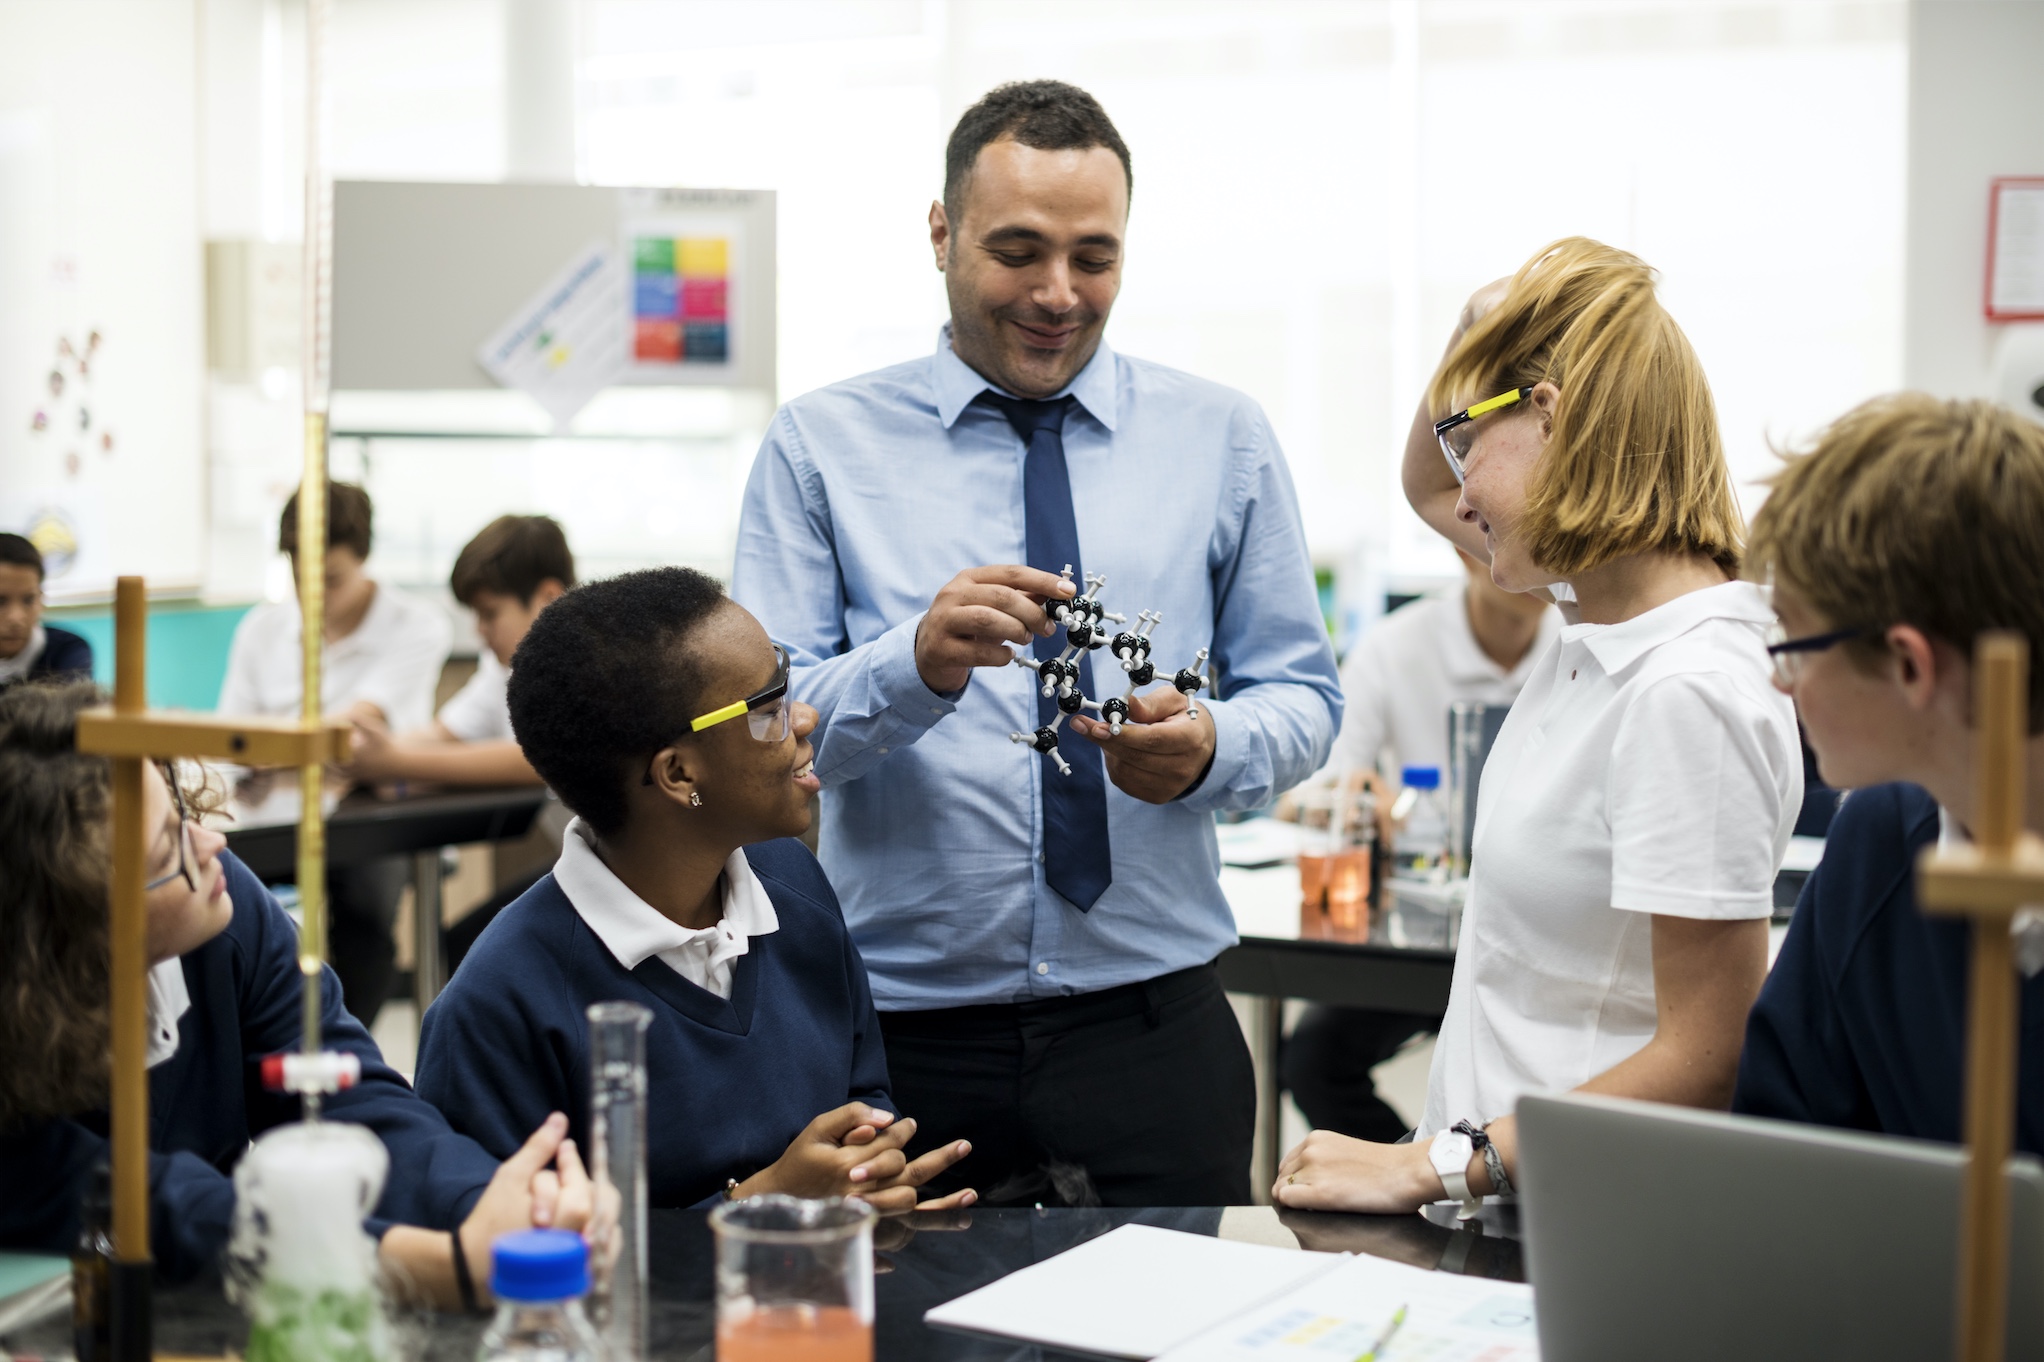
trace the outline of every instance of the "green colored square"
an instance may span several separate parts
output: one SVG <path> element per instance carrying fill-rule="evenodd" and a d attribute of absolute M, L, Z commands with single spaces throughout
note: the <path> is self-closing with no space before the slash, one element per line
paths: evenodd
<path fill-rule="evenodd" d="M 636 237 L 634 241 L 635 273 L 673 273 L 675 269 L 675 243 L 672 237 Z"/>

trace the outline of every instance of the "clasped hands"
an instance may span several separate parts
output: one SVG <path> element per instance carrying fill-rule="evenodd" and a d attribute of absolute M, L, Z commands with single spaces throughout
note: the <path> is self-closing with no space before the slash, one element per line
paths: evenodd
<path fill-rule="evenodd" d="M 737 1185 L 730 1194 L 734 1200 L 775 1192 L 804 1198 L 857 1197 L 884 1214 L 913 1211 L 943 1211 L 971 1207 L 978 1197 L 970 1188 L 918 1203 L 917 1190 L 971 1152 L 969 1142 L 955 1141 L 909 1161 L 903 1149 L 916 1132 L 916 1121 L 855 1101 L 817 1116 L 791 1143 L 776 1162 Z"/>
<path fill-rule="evenodd" d="M 1072 581 L 1019 564 L 970 568 L 959 573 L 937 594 L 916 632 L 915 655 L 919 674 L 934 693 L 949 694 L 965 688 L 973 668 L 1011 666 L 1015 656 L 1010 647 L 1027 647 L 1036 637 L 1050 637 L 1057 627 L 1044 610 L 1045 601 L 1071 599 L 1078 590 Z M 1067 719 L 1066 730 L 1101 747 L 1109 780 L 1126 793 L 1145 802 L 1163 804 L 1179 797 L 1197 781 L 1212 760 L 1216 739 L 1212 718 L 1204 706 L 1192 717 L 1190 699 L 1173 689 L 1133 697 L 1121 734 L 1113 736 L 1107 723 L 1078 714 Z"/>

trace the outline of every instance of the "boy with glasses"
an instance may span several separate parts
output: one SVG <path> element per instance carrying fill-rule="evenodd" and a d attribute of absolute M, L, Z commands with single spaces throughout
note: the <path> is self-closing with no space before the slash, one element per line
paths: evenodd
<path fill-rule="evenodd" d="M 1826 783 L 1852 790 L 1830 828 L 1824 860 L 1805 885 L 1787 939 L 1750 1017 L 1733 1108 L 1746 1113 L 1947 1141 L 1959 1139 L 1969 926 L 1923 915 L 1916 902 L 1915 863 L 1926 847 L 1967 837 L 1977 786 L 1971 659 L 1983 631 L 2016 630 L 2030 641 L 2027 828 L 2044 832 L 2044 608 L 2044 430 L 1984 401 L 1944 401 L 1908 392 L 1876 399 L 1845 415 L 1779 475 L 1753 526 L 1749 570 L 1772 578 L 1780 625 L 1771 643 L 1776 685 L 1793 696 Z M 2018 920 L 2022 1031 L 2017 1109 L 2017 1147 L 2044 1154 L 2044 924 Z"/>

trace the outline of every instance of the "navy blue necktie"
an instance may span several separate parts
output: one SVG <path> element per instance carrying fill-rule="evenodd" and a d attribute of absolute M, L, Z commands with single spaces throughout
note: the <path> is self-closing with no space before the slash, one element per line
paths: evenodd
<path fill-rule="evenodd" d="M 1043 855 L 1047 885 L 1082 911 L 1088 911 L 1111 882 L 1112 866 L 1106 807 L 1104 763 L 1100 750 L 1087 740 L 1075 737 L 1059 746 L 1072 771 L 1062 775 L 1046 753 L 1042 766 Z M 1026 564 L 1055 575 L 1068 564 L 1082 593 L 1085 580 L 1062 436 L 1063 421 L 1074 400 L 1032 401 L 1009 398 L 989 392 L 985 397 L 1005 415 L 1025 444 L 1024 484 Z M 1040 659 L 1056 657 L 1066 647 L 1063 631 L 1033 640 L 1033 654 Z M 1057 698 L 1042 696 L 1038 687 L 1039 724 L 1049 725 L 1058 715 Z M 1083 651 L 1079 657 L 1079 691 L 1093 697 L 1091 663 Z"/>

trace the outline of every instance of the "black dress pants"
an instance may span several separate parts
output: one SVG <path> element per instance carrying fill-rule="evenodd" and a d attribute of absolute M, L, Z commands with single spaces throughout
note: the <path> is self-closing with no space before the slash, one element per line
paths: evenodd
<path fill-rule="evenodd" d="M 367 1027 L 372 1027 L 395 977 L 395 945 L 393 930 L 402 893 L 412 877 L 410 857 L 395 854 L 329 870 L 329 960 L 341 984 L 346 1009 Z"/>
<path fill-rule="evenodd" d="M 1307 1009 L 1284 1044 L 1280 1064 L 1280 1083 L 1289 1090 L 1309 1125 L 1366 1141 L 1396 1142 L 1411 1127 L 1375 1092 L 1372 1070 L 1397 1052 L 1412 1037 L 1438 1028 L 1438 1018 L 1357 1008 L 1316 1005 Z"/>
<path fill-rule="evenodd" d="M 927 1196 L 973 1186 L 987 1205 L 1221 1206 L 1247 1204 L 1256 1099 L 1251 1057 L 1212 964 L 1090 994 L 1018 1003 L 881 1014 L 893 1095 L 901 1113 L 918 1121 L 911 1156 L 960 1138 L 971 1141 L 973 1153 L 931 1184 Z"/>

